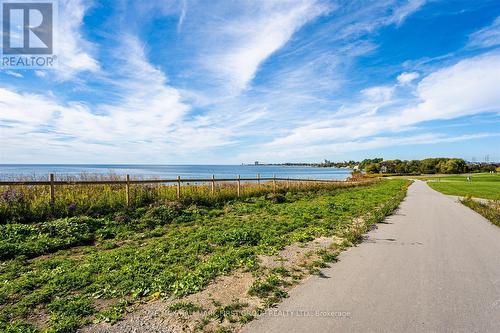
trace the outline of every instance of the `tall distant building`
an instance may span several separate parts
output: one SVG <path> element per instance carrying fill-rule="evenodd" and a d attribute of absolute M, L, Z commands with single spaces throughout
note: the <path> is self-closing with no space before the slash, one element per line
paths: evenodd
<path fill-rule="evenodd" d="M 255 165 L 259 165 L 259 162 L 257 161 L 254 162 Z"/>

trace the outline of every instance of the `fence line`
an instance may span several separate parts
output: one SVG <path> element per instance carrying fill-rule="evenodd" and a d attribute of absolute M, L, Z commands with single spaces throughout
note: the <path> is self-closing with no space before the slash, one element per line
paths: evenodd
<path fill-rule="evenodd" d="M 339 183 L 343 183 L 346 181 L 336 180 L 314 179 L 288 178 L 276 177 L 275 173 L 272 177 L 262 177 L 258 173 L 256 178 L 243 178 L 239 175 L 235 178 L 215 178 L 215 174 L 210 178 L 187 178 L 183 179 L 179 176 L 175 179 L 133 179 L 127 174 L 124 180 L 56 180 L 55 175 L 51 173 L 48 181 L 44 180 L 35 181 L 0 181 L 0 186 L 50 186 L 50 204 L 55 205 L 56 190 L 56 186 L 98 185 L 125 185 L 125 195 L 126 205 L 130 206 L 130 186 L 136 184 L 175 184 L 176 188 L 177 198 L 181 198 L 181 183 L 211 183 L 211 193 L 215 194 L 216 183 L 229 182 L 235 182 L 237 187 L 237 197 L 241 196 L 241 182 L 256 182 L 259 188 L 262 181 L 272 182 L 272 186 L 273 192 L 276 192 L 278 181 L 286 182 L 286 189 L 290 188 L 290 182 Z"/>
<path fill-rule="evenodd" d="M 176 179 L 148 179 L 132 180 L 134 179 L 124 180 L 64 180 L 34 181 L 0 181 L 0 186 L 21 186 L 25 185 L 34 186 L 61 185 L 110 185 L 143 184 L 174 183 L 189 183 L 232 182 L 237 182 L 238 178 L 185 178 L 180 178 L 180 176 Z M 336 183 L 341 183 L 346 182 L 341 180 L 312 179 L 269 177 L 259 177 L 257 178 L 240 178 L 238 179 L 241 181 L 254 181 L 259 183 L 261 181 L 285 181 L 306 182 L 329 183 L 327 182 Z"/>

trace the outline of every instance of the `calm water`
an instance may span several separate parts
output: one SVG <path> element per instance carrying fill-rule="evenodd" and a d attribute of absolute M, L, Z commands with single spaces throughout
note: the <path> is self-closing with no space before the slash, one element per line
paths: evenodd
<path fill-rule="evenodd" d="M 351 170 L 347 169 L 302 167 L 282 166 L 246 165 L 14 165 L 0 165 L 0 179 L 4 180 L 22 177 L 47 178 L 49 173 L 55 173 L 56 177 L 71 176 L 77 176 L 83 173 L 105 175 L 109 174 L 124 175 L 129 174 L 132 178 L 136 177 L 145 178 L 162 178 L 166 179 L 175 178 L 180 175 L 183 178 L 210 178 L 213 173 L 216 178 L 233 178 L 240 174 L 242 178 L 256 177 L 259 172 L 262 177 L 270 177 L 274 174 L 279 177 L 322 179 L 333 179 L 344 180 L 349 176 Z"/>

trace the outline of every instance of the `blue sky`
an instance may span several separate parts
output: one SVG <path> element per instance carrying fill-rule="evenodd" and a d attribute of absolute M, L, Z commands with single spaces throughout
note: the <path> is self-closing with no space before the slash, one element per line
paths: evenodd
<path fill-rule="evenodd" d="M 411 159 L 438 156 L 455 156 L 467 159 L 500 161 L 500 3 L 496 1 L 384 0 L 370 1 L 296 0 L 207 1 L 203 0 L 98 1 L 84 0 L 59 0 L 58 46 L 59 67 L 55 70 L 1 70 L 0 75 L 0 163 L 97 163 L 214 164 L 250 162 L 287 162 L 361 159 L 371 157 Z"/>

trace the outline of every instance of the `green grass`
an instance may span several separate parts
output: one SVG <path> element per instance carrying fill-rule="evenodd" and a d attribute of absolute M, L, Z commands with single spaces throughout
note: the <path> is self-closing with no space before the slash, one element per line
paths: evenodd
<path fill-rule="evenodd" d="M 312 188 L 308 191 L 283 192 L 282 196 L 276 195 L 249 197 L 219 206 L 206 206 L 186 203 L 180 204 L 168 202 L 98 217 L 83 217 L 63 218 L 48 222 L 28 224 L 8 223 L 0 229 L 3 248 L 9 251 L 0 262 L 0 332 L 75 332 L 77 328 L 95 321 L 116 322 L 127 310 L 129 304 L 152 298 L 185 295 L 200 291 L 217 276 L 228 274 L 237 269 L 254 270 L 258 268 L 257 259 L 258 254 L 272 254 L 293 242 L 306 242 L 321 236 L 340 235 L 355 218 L 365 215 L 368 224 L 378 222 L 395 209 L 404 197 L 408 183 L 404 180 L 389 180 L 352 188 Z M 274 292 L 274 281 L 265 281 L 254 288 L 256 293 Z M 37 316 L 45 318 L 36 326 L 32 319 Z"/>
<path fill-rule="evenodd" d="M 203 308 L 191 302 L 179 302 L 169 306 L 169 310 L 175 312 L 184 312 L 188 314 L 190 314 L 203 311 Z"/>
<path fill-rule="evenodd" d="M 467 175 L 456 175 L 436 177 L 427 177 L 427 179 L 433 180 L 428 182 L 429 186 L 434 189 L 447 195 L 453 195 L 466 197 L 467 196 L 496 200 L 500 200 L 500 174 L 471 174 L 471 182 L 467 181 Z"/>
<path fill-rule="evenodd" d="M 475 201 L 468 197 L 460 201 L 465 205 L 483 216 L 497 226 L 500 227 L 500 202 L 497 201 L 495 202 L 484 203 Z"/>

